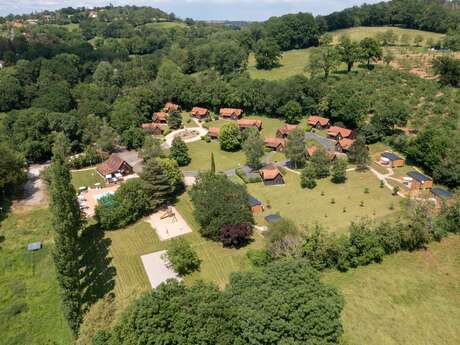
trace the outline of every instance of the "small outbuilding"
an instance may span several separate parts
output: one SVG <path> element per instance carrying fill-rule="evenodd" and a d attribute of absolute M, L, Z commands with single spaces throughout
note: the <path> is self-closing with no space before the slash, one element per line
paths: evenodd
<path fill-rule="evenodd" d="M 380 157 L 380 164 L 384 165 L 388 165 L 393 168 L 398 167 L 403 167 L 405 164 L 405 160 L 399 156 L 391 152 L 383 152 Z"/>
<path fill-rule="evenodd" d="M 264 219 L 269 223 L 278 222 L 276 221 L 281 221 L 282 219 L 282 217 L 278 214 L 273 214 L 266 216 Z"/>
<path fill-rule="evenodd" d="M 448 203 L 451 199 L 452 201 L 453 194 L 450 192 L 444 189 L 440 188 L 433 188 L 431 191 L 436 202 L 436 207 L 440 208 L 443 204 Z"/>
<path fill-rule="evenodd" d="M 290 132 L 300 127 L 296 126 L 298 125 L 293 125 L 287 124 L 282 127 L 278 129 L 276 133 L 276 137 L 281 138 L 287 138 Z"/>
<path fill-rule="evenodd" d="M 30 251 L 36 251 L 41 249 L 42 247 L 42 243 L 40 242 L 36 242 L 32 243 L 29 243 L 27 246 L 27 250 Z"/>
<path fill-rule="evenodd" d="M 117 156 L 112 155 L 108 160 L 97 166 L 96 171 L 103 177 L 107 180 L 110 181 L 133 173 L 133 169 L 131 165 L 130 165 L 125 161 Z"/>
<path fill-rule="evenodd" d="M 207 134 L 210 139 L 218 139 L 220 134 L 220 128 L 216 127 L 212 127 L 208 129 L 208 133 Z"/>
<path fill-rule="evenodd" d="M 274 151 L 276 151 L 281 152 L 285 150 L 286 146 L 286 140 L 281 138 L 265 138 L 264 143 L 266 147 Z"/>
<path fill-rule="evenodd" d="M 352 130 L 346 128 L 335 126 L 331 126 L 328 130 L 328 135 L 329 137 L 338 141 L 343 139 L 346 138 L 351 138 L 353 133 Z"/>
<path fill-rule="evenodd" d="M 221 108 L 219 112 L 219 116 L 223 119 L 237 120 L 241 118 L 242 117 L 243 111 L 242 109 L 234 108 Z"/>
<path fill-rule="evenodd" d="M 240 130 L 244 130 L 244 129 L 253 127 L 259 130 L 259 131 L 262 130 L 262 122 L 261 120 L 253 119 L 239 119 L 241 120 L 237 120 L 237 124 L 240 129 Z"/>
<path fill-rule="evenodd" d="M 318 116 L 310 116 L 307 121 L 308 125 L 309 125 L 318 129 L 320 129 L 329 128 L 331 124 L 329 119 L 327 118 L 322 117 Z"/>
<path fill-rule="evenodd" d="M 199 107 L 193 107 L 191 112 L 191 116 L 200 120 L 202 120 L 206 119 L 209 115 L 209 110 L 205 108 Z"/>
<path fill-rule="evenodd" d="M 265 185 L 280 185 L 285 184 L 284 178 L 283 177 L 281 173 L 277 167 L 273 165 L 269 165 L 259 170 L 259 173 Z"/>
<path fill-rule="evenodd" d="M 411 179 L 409 180 L 408 181 L 408 185 L 411 190 L 418 190 L 431 189 L 433 186 L 433 182 L 432 178 L 425 175 L 419 172 L 415 171 L 412 171 L 406 174 Z"/>
<path fill-rule="evenodd" d="M 169 116 L 167 112 L 155 112 L 153 115 L 152 119 L 154 123 L 167 123 L 168 116 Z"/>
<path fill-rule="evenodd" d="M 259 214 L 264 212 L 264 208 L 262 202 L 252 196 L 249 196 L 248 201 L 248 203 L 250 207 L 253 214 Z"/>

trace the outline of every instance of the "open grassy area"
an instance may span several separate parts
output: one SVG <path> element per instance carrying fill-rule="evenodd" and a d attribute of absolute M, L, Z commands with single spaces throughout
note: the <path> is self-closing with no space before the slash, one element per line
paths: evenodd
<path fill-rule="evenodd" d="M 144 25 L 147 27 L 158 29 L 162 29 L 181 28 L 187 28 L 187 26 L 185 23 L 181 22 L 158 22 L 154 23 L 148 23 Z"/>
<path fill-rule="evenodd" d="M 264 137 L 275 137 L 277 129 L 285 125 L 284 120 L 279 118 L 272 118 L 264 116 L 244 116 L 245 119 L 254 119 L 261 120 L 263 124 L 261 134 Z M 230 120 L 218 120 L 207 123 L 207 127 L 220 127 L 224 124 L 230 122 Z"/>
<path fill-rule="evenodd" d="M 438 243 L 431 244 L 427 250 L 412 253 L 402 252 L 385 258 L 383 263 L 354 269 L 346 273 L 330 272 L 323 273 L 323 280 L 339 288 L 345 296 L 346 302 L 342 316 L 347 344 L 387 345 L 416 344 L 457 345 L 460 338 L 460 328 L 458 324 L 460 317 L 460 236 L 453 236 Z"/>
<path fill-rule="evenodd" d="M 427 41 L 431 39 L 435 41 L 441 40 L 445 36 L 442 34 L 418 30 L 386 26 L 382 27 L 356 27 L 345 29 L 335 31 L 331 33 L 334 43 L 337 43 L 339 39 L 342 35 L 348 35 L 351 39 L 355 41 L 359 41 L 367 37 L 374 37 L 378 34 L 390 30 L 394 32 L 398 37 L 398 41 L 395 43 L 399 44 L 402 35 L 406 35 L 409 39 L 409 45 L 413 45 L 414 40 L 417 36 L 421 35 L 424 40 L 421 45 L 426 45 Z"/>
<path fill-rule="evenodd" d="M 53 243 L 49 212 L 45 208 L 26 213 L 12 213 L 1 223 L 0 256 L 0 344 L 11 345 L 21 345 L 26 344 L 33 345 L 52 344 L 66 345 L 71 343 L 71 334 L 60 308 L 60 300 L 51 252 Z M 44 246 L 41 250 L 33 253 L 26 250 L 27 243 L 41 241 Z"/>
<path fill-rule="evenodd" d="M 236 152 L 227 152 L 220 150 L 219 141 L 215 140 L 208 143 L 204 141 L 199 141 L 188 144 L 189 152 L 190 156 L 192 159 L 191 163 L 187 166 L 181 169 L 185 171 L 202 171 L 209 170 L 210 168 L 211 153 L 215 154 L 214 155 L 217 171 L 224 171 L 245 164 L 245 157 L 244 152 L 240 151 Z"/>
<path fill-rule="evenodd" d="M 160 242 L 155 232 L 148 223 L 142 221 L 125 229 L 106 233 L 106 238 L 109 242 L 109 255 L 112 259 L 112 264 L 116 270 L 115 287 L 114 291 L 119 309 L 126 307 L 131 300 L 143 292 L 149 291 L 151 287 L 143 267 L 140 256 L 146 254 L 166 249 L 169 242 Z M 192 207 L 189 197 L 185 194 L 179 200 L 176 206 L 189 225 L 193 228 L 193 233 L 184 236 L 197 252 L 202 261 L 201 270 L 186 278 L 186 284 L 198 280 L 202 280 L 215 283 L 224 288 L 231 272 L 238 271 L 250 267 L 246 254 L 250 248 L 260 248 L 263 244 L 261 235 L 254 235 L 254 242 L 247 247 L 240 249 L 231 249 L 223 248 L 221 244 L 206 240 L 199 235 L 197 225 L 192 215 Z"/>
<path fill-rule="evenodd" d="M 101 187 L 105 184 L 103 178 L 97 173 L 95 168 L 90 168 L 92 169 L 88 169 L 77 171 L 72 172 L 72 183 L 77 191 L 80 187 L 84 186 L 94 188 L 94 184 L 97 183 L 101 183 Z"/>
<path fill-rule="evenodd" d="M 378 180 L 371 172 L 347 172 L 348 178 L 345 184 L 334 184 L 328 179 L 319 180 L 316 188 L 312 190 L 300 188 L 300 176 L 290 172 L 285 173 L 286 184 L 281 186 L 266 186 L 261 183 L 248 185 L 248 192 L 264 203 L 266 208 L 265 213 L 256 217 L 258 223 L 264 224 L 263 217 L 269 214 L 278 213 L 282 216 L 290 219 L 301 225 L 313 224 L 317 223 L 325 227 L 328 231 L 337 232 L 344 232 L 351 222 L 362 217 L 369 217 L 375 219 L 381 219 L 395 214 L 399 207 L 399 198 L 392 196 L 388 189 L 382 189 Z M 395 210 L 389 210 L 392 203 Z M 369 188 L 369 193 L 364 192 L 365 188 Z M 268 204 L 272 208 L 267 208 Z M 363 202 L 364 206 L 359 205 Z"/>

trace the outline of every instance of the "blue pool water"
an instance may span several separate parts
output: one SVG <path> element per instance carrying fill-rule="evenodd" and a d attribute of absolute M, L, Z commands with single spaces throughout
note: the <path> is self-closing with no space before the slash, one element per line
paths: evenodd
<path fill-rule="evenodd" d="M 114 192 L 109 191 L 109 192 L 104 193 L 100 195 L 97 195 L 96 198 L 97 201 L 101 200 L 101 199 L 111 195 L 114 195 Z"/>

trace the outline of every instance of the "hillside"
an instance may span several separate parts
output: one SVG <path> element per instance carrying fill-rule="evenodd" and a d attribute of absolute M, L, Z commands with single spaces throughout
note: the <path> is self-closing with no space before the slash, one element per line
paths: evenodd
<path fill-rule="evenodd" d="M 427 50 L 427 43 L 431 41 L 437 42 L 444 37 L 444 35 L 430 32 L 408 29 L 382 26 L 384 27 L 357 27 L 330 32 L 334 43 L 337 43 L 341 36 L 346 35 L 355 41 L 359 41 L 366 37 L 376 38 L 380 34 L 392 29 L 395 34 L 399 38 L 394 47 L 388 48 L 391 49 L 396 58 L 409 56 L 410 53 L 424 54 Z M 285 79 L 298 74 L 308 75 L 304 68 L 308 63 L 309 56 L 312 48 L 306 48 L 308 49 L 292 50 L 283 53 L 281 60 L 281 66 L 272 70 L 257 70 L 255 66 L 255 56 L 251 54 L 248 64 L 248 70 L 252 78 L 259 79 L 276 80 Z M 414 41 L 417 36 L 424 37 L 420 47 L 414 47 Z M 408 45 L 402 45 L 401 40 L 404 35 L 407 39 Z M 340 69 L 345 68 L 345 66 L 341 66 Z"/>

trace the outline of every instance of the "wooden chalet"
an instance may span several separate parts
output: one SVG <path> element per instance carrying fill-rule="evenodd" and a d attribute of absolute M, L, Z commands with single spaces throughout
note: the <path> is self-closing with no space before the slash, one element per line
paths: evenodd
<path fill-rule="evenodd" d="M 180 105 L 169 102 L 167 103 L 166 103 L 164 108 L 163 109 L 164 112 L 168 113 L 173 110 L 178 111 L 179 111 L 180 113 L 181 109 Z"/>
<path fill-rule="evenodd" d="M 291 125 L 287 124 L 282 127 L 278 129 L 276 133 L 276 137 L 281 138 L 287 138 L 290 132 L 298 128 L 300 128 L 296 125 Z"/>
<path fill-rule="evenodd" d="M 308 125 L 309 125 L 318 129 L 320 129 L 329 128 L 331 124 L 329 119 L 327 118 L 322 117 L 318 116 L 310 116 L 307 121 Z"/>
<path fill-rule="evenodd" d="M 210 139 L 218 139 L 219 137 L 220 132 L 220 128 L 216 127 L 212 127 L 208 129 L 208 133 L 207 134 Z"/>
<path fill-rule="evenodd" d="M 242 117 L 243 111 L 242 109 L 232 108 L 221 108 L 219 112 L 219 116 L 223 119 L 227 119 L 236 120 L 240 119 Z"/>
<path fill-rule="evenodd" d="M 265 185 L 280 185 L 285 184 L 284 178 L 279 170 L 276 166 L 271 165 L 263 168 L 259 170 L 259 173 Z"/>
<path fill-rule="evenodd" d="M 406 174 L 409 178 L 408 183 L 409 188 L 413 191 L 428 189 L 431 189 L 433 186 L 433 182 L 432 178 L 425 175 L 419 172 L 415 171 L 412 171 Z"/>
<path fill-rule="evenodd" d="M 257 128 L 259 131 L 262 130 L 262 122 L 261 120 L 253 119 L 239 119 L 241 120 L 237 120 L 237 124 L 241 131 L 242 130 L 252 127 Z"/>
<path fill-rule="evenodd" d="M 438 208 L 442 207 L 442 205 L 451 203 L 453 195 L 452 193 L 448 191 L 441 188 L 434 188 L 430 190 L 435 200 L 435 204 L 436 208 Z"/>
<path fill-rule="evenodd" d="M 125 161 L 117 156 L 111 155 L 109 159 L 97 166 L 96 171 L 103 177 L 108 180 L 112 179 L 112 177 L 117 177 L 117 175 L 124 176 L 129 175 L 133 173 L 133 169 L 131 165 L 130 165 Z"/>
<path fill-rule="evenodd" d="M 281 152 L 285 150 L 286 146 L 286 140 L 281 138 L 265 138 L 264 143 L 266 147 L 274 151 L 276 151 Z"/>
<path fill-rule="evenodd" d="M 310 159 L 318 150 L 319 149 L 315 146 L 310 146 L 312 147 L 307 147 L 306 150 L 307 155 Z"/>
<path fill-rule="evenodd" d="M 209 110 L 205 108 L 197 107 L 193 107 L 191 112 L 191 116 L 200 120 L 206 119 L 209 115 Z"/>
<path fill-rule="evenodd" d="M 328 136 L 333 139 L 337 140 L 341 140 L 345 138 L 351 139 L 353 135 L 353 134 L 352 130 L 340 127 L 335 126 L 331 126 L 328 130 Z"/>
<path fill-rule="evenodd" d="M 391 152 L 383 152 L 380 157 L 380 164 L 389 166 L 392 168 L 399 167 L 403 167 L 405 164 L 405 160 L 399 156 Z"/>
<path fill-rule="evenodd" d="M 167 123 L 168 116 L 169 116 L 167 112 L 155 112 L 153 115 L 152 119 L 154 123 Z"/>
<path fill-rule="evenodd" d="M 340 139 L 336 144 L 336 151 L 339 152 L 348 152 L 354 142 L 354 140 L 346 138 L 342 138 L 344 139 Z"/>
<path fill-rule="evenodd" d="M 145 123 L 141 125 L 141 128 L 146 132 L 151 135 L 162 135 L 164 131 L 162 126 L 158 123 L 151 122 L 153 123 Z"/>
<path fill-rule="evenodd" d="M 250 207 L 253 214 L 259 214 L 264 212 L 264 207 L 261 201 L 252 196 L 249 196 L 248 201 L 248 203 Z"/>

